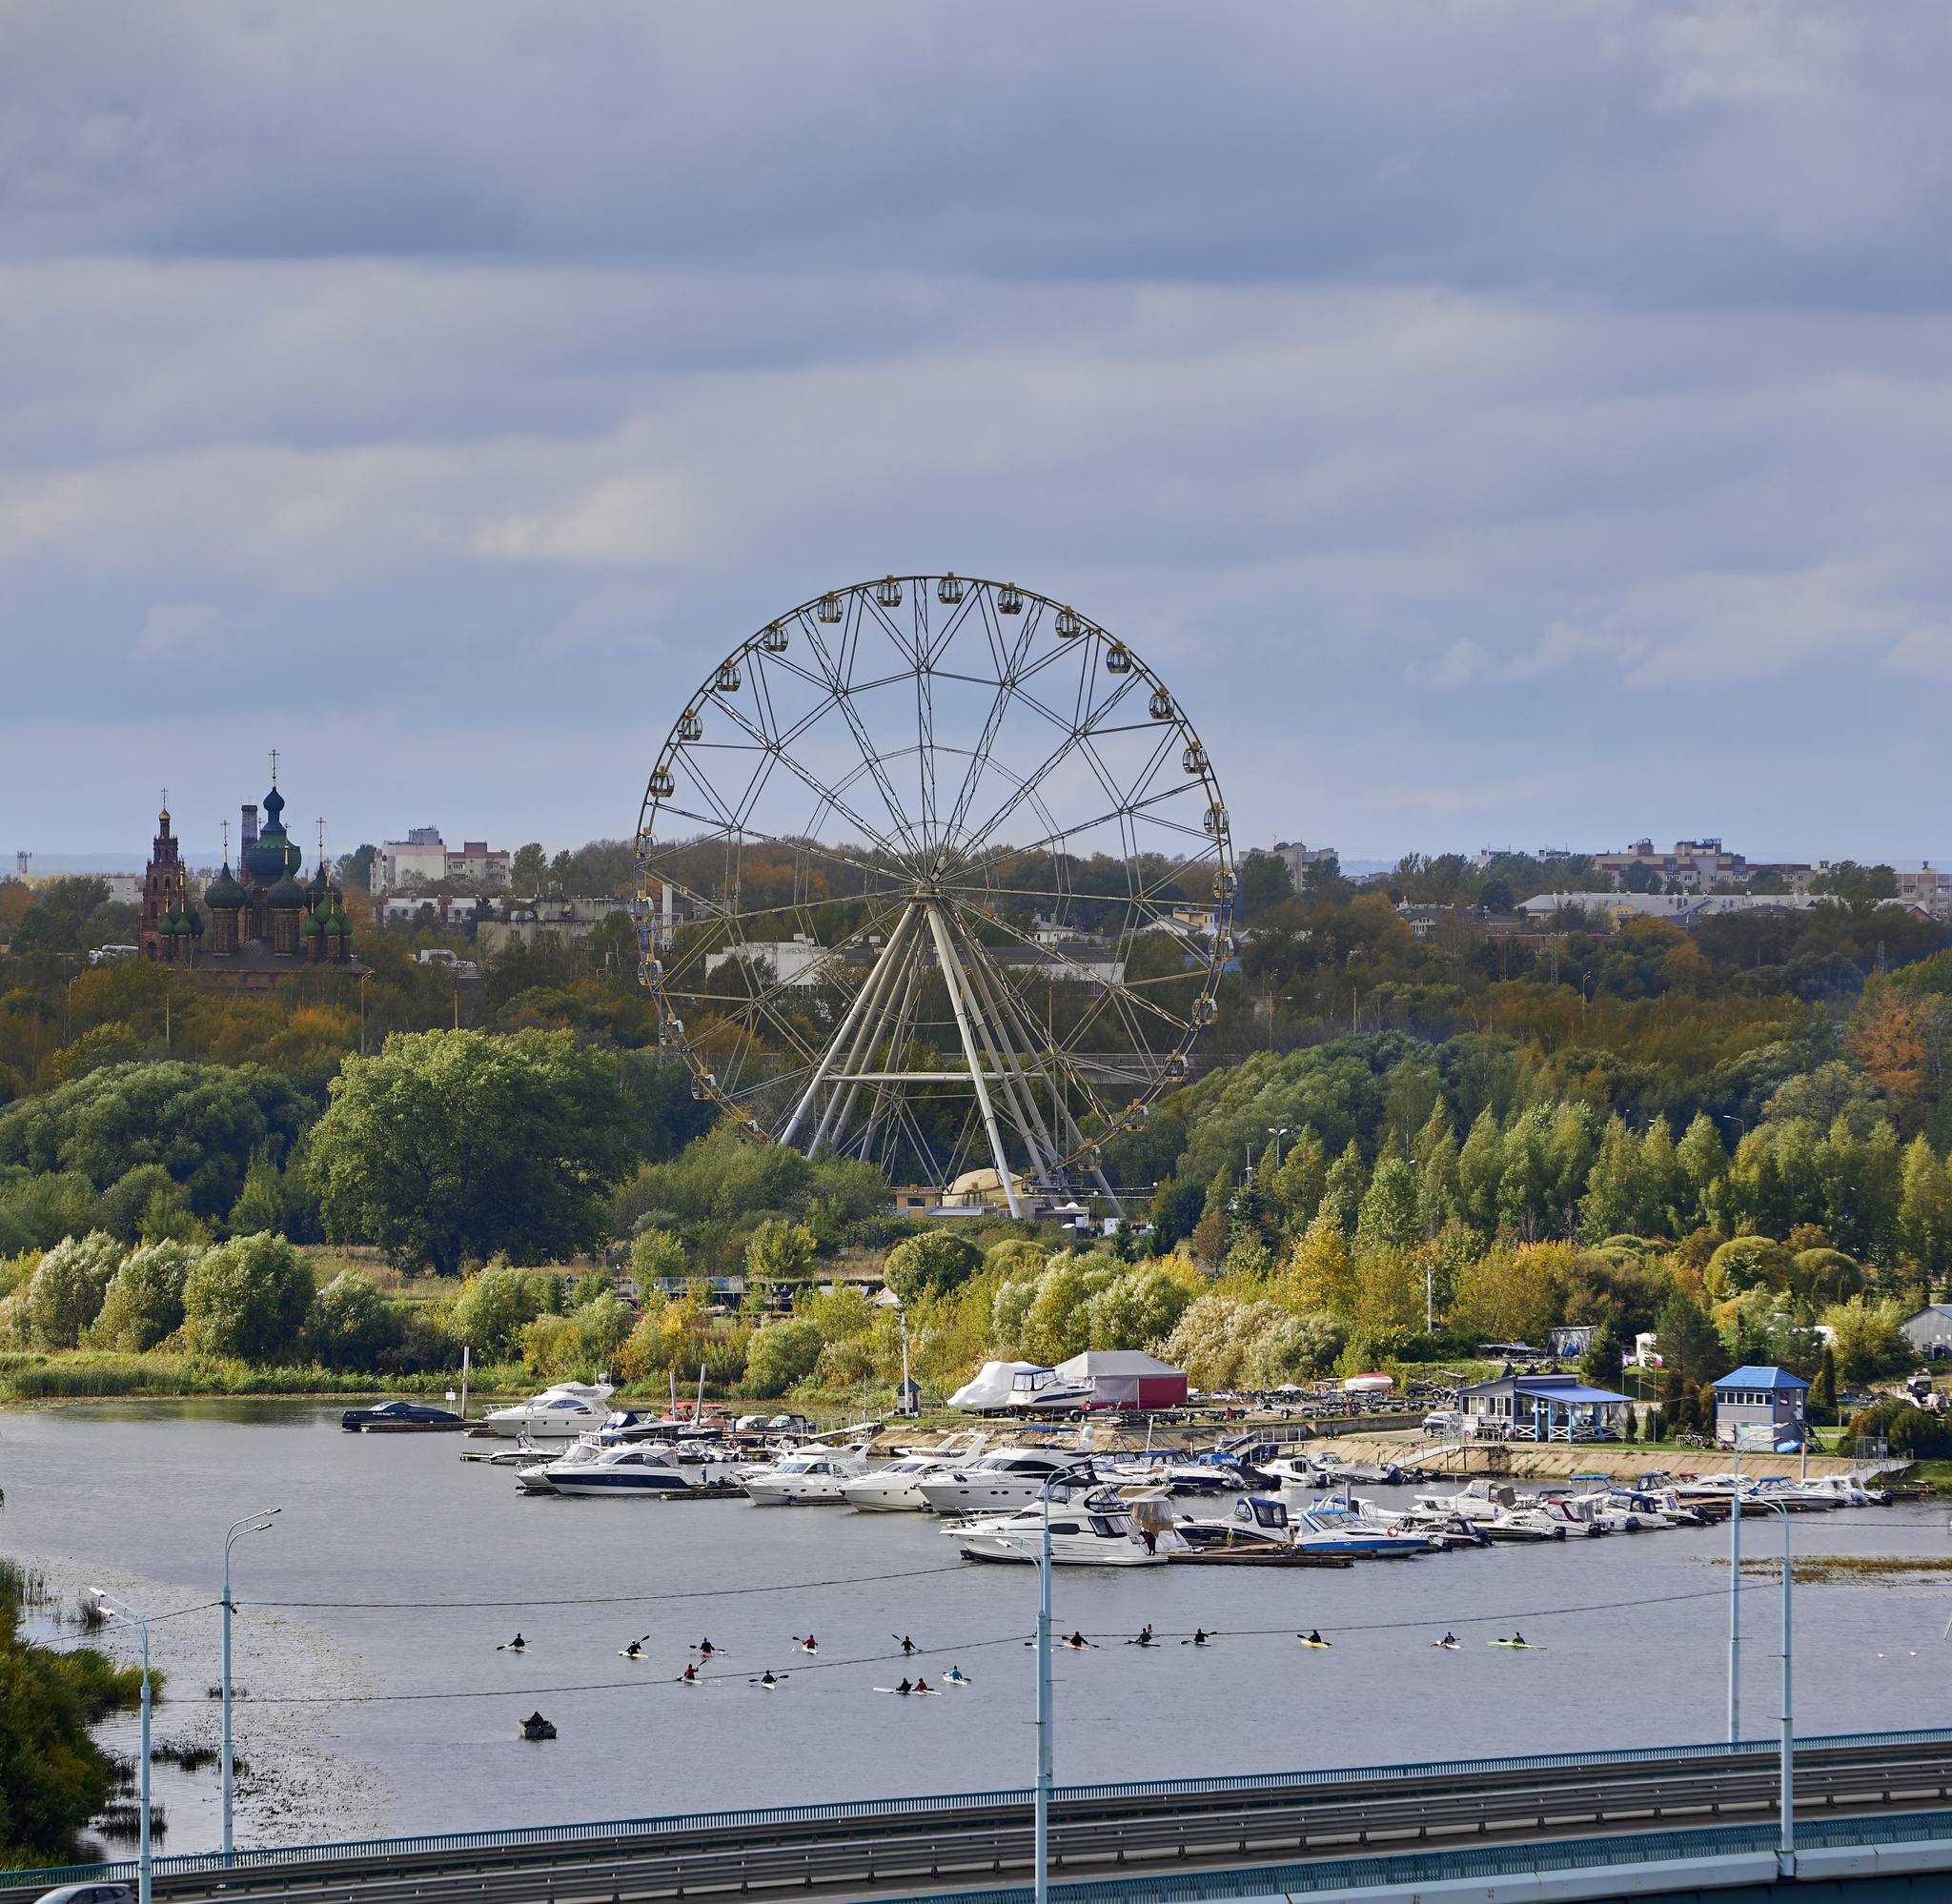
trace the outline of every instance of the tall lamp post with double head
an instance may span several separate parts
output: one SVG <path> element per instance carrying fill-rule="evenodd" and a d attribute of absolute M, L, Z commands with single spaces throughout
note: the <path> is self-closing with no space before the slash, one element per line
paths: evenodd
<path fill-rule="evenodd" d="M 1042 1525 L 1039 1563 L 1040 1595 L 1037 1632 L 1037 1688 L 1036 1712 L 1037 1767 L 1035 1793 L 1034 1854 L 1034 1904 L 1048 1904 L 1048 1824 L 1053 1777 L 1052 1733 L 1054 1721 L 1051 1647 L 1051 1597 L 1050 1489 L 1060 1473 L 1047 1474 L 1041 1490 Z"/>
<path fill-rule="evenodd" d="M 145 1617 L 97 1587 L 92 1590 L 95 1602 L 113 1618 L 139 1629 L 142 1657 L 139 1781 L 139 1904 L 152 1904 L 151 1772 L 151 1737 L 152 1701 L 147 1625 Z"/>
<path fill-rule="evenodd" d="M 229 1529 L 224 1545 L 222 1610 L 221 1770 L 222 1853 L 227 1862 L 233 1855 L 234 1768 L 232 1718 L 233 1699 L 232 1670 L 232 1626 L 233 1607 L 230 1573 L 231 1548 L 245 1533 L 268 1530 L 274 1517 L 282 1511 L 281 1506 L 248 1516 Z M 149 1904 L 146 1895 L 141 1904 Z"/>

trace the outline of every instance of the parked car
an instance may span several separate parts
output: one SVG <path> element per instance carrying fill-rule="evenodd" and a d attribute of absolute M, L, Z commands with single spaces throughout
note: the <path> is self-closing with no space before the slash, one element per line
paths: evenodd
<path fill-rule="evenodd" d="M 43 1894 L 35 1904 L 135 1904 L 136 1893 L 134 1887 L 120 1883 L 103 1884 L 76 1884 L 60 1887 Z"/>
<path fill-rule="evenodd" d="M 459 1426 L 463 1418 L 450 1409 L 396 1400 L 384 1403 L 370 1408 L 344 1410 L 341 1419 L 342 1428 L 350 1432 L 361 1432 L 369 1427 L 412 1427 L 416 1428 Z"/>
<path fill-rule="evenodd" d="M 1462 1431 L 1462 1416 L 1459 1410 L 1452 1408 L 1437 1408 L 1425 1415 L 1422 1425 L 1423 1430 L 1429 1436 L 1436 1437 L 1455 1435 Z"/>

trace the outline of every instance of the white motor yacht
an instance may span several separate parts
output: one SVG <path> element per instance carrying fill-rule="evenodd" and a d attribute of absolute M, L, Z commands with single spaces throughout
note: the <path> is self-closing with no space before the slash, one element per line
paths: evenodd
<path fill-rule="evenodd" d="M 1040 1502 L 1045 1483 L 1054 1476 L 1069 1475 L 1078 1480 L 1089 1475 L 1091 1457 L 1087 1451 L 1006 1447 L 982 1455 L 974 1461 L 921 1480 L 917 1483 L 927 1505 L 939 1512 L 956 1514 L 1003 1512 Z"/>
<path fill-rule="evenodd" d="M 589 1431 L 602 1428 L 608 1417 L 607 1400 L 613 1391 L 611 1385 L 567 1382 L 555 1385 L 522 1404 L 488 1411 L 480 1422 L 499 1435 L 514 1437 L 526 1433 L 531 1439 L 573 1440 Z"/>
<path fill-rule="evenodd" d="M 686 1462 L 681 1451 L 674 1448 L 625 1444 L 603 1445 L 584 1439 L 559 1460 L 517 1471 L 522 1491 L 575 1496 L 690 1496 L 724 1474 L 724 1465 L 701 1461 Z"/>
<path fill-rule="evenodd" d="M 1169 1553 L 1185 1544 L 1170 1530 L 1149 1531 L 1136 1524 L 1128 1503 L 1107 1491 L 1051 1506 L 1049 1528 L 1052 1565 L 1129 1567 L 1166 1564 Z M 1035 1564 L 1043 1552 L 1045 1509 L 1041 1499 L 1036 1507 L 1006 1514 L 976 1516 L 942 1530 L 958 1542 L 965 1558 Z"/>
<path fill-rule="evenodd" d="M 865 1450 L 846 1448 L 803 1448 L 783 1458 L 771 1467 L 745 1473 L 742 1481 L 748 1497 L 755 1506 L 844 1505 L 844 1484 L 868 1472 Z"/>
<path fill-rule="evenodd" d="M 949 1463 L 931 1454 L 907 1454 L 882 1468 L 846 1479 L 841 1490 L 846 1504 L 861 1511 L 930 1511 L 930 1505 L 921 1489 L 922 1480 L 949 1471 Z"/>

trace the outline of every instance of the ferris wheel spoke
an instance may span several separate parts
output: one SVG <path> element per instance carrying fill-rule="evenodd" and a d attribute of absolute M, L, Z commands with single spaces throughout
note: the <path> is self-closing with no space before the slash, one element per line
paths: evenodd
<path fill-rule="evenodd" d="M 820 634 L 808 629 L 808 647 L 818 658 L 838 708 L 861 752 L 864 765 L 871 772 L 897 832 L 905 840 L 911 852 L 917 848 L 915 831 L 884 771 L 853 700 L 854 688 L 845 670 L 836 661 Z M 859 600 L 851 594 L 845 611 L 850 620 L 844 622 L 844 652 L 851 645 L 850 624 L 858 631 Z"/>
<path fill-rule="evenodd" d="M 1068 840 L 1090 835 L 1106 827 L 1144 816 L 1155 826 L 1168 823 L 1151 810 L 1194 789 L 1172 787 L 1142 800 L 1107 809 L 1084 820 L 1060 827 L 1049 822 L 1045 834 L 1021 845 L 999 842 L 981 857 L 960 862 L 954 870 L 956 880 L 966 881 L 1014 858 L 1029 858 L 1041 853 L 1050 853 Z M 1190 836 L 1192 829 L 1175 827 Z"/>

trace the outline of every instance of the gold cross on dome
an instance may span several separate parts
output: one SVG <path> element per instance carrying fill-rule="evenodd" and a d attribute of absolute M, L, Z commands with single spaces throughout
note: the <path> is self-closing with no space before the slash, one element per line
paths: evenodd
<path fill-rule="evenodd" d="M 277 780 L 277 749 L 273 749 L 270 753 L 272 785 L 275 788 Z"/>

